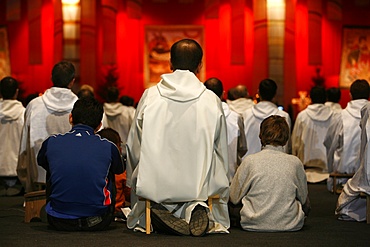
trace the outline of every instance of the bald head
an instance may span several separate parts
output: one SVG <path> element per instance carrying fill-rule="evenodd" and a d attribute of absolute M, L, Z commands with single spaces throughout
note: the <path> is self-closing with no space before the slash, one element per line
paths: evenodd
<path fill-rule="evenodd" d="M 247 86 L 241 85 L 239 85 L 235 87 L 234 94 L 235 99 L 242 98 L 246 98 L 250 95 L 248 95 L 248 91 L 246 87 Z"/>
<path fill-rule="evenodd" d="M 198 73 L 201 64 L 203 53 L 201 46 L 194 40 L 190 39 L 183 39 L 178 41 L 172 45 L 171 50 L 171 69 L 174 70 L 178 69 L 183 70 L 188 70 L 194 73 L 194 74 Z"/>

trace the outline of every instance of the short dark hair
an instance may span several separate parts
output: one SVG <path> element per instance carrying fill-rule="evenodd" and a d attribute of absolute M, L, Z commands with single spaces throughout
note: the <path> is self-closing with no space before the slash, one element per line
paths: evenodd
<path fill-rule="evenodd" d="M 235 92 L 236 88 L 234 87 L 235 88 L 231 88 L 228 90 L 227 97 L 229 100 L 235 100 L 236 99 L 235 96 Z"/>
<path fill-rule="evenodd" d="M 106 101 L 109 103 L 113 103 L 118 101 L 119 97 L 119 91 L 117 87 L 113 86 L 109 87 L 108 86 L 106 93 Z"/>
<path fill-rule="evenodd" d="M 341 93 L 340 89 L 335 87 L 332 87 L 326 90 L 327 101 L 328 101 L 332 102 L 337 103 L 339 102 L 341 97 Z"/>
<path fill-rule="evenodd" d="M 363 79 L 358 79 L 353 82 L 350 87 L 350 91 L 352 98 L 352 100 L 363 99 L 368 99 L 369 97 L 370 90 L 368 81 Z"/>
<path fill-rule="evenodd" d="M 223 86 L 222 81 L 217 78 L 214 77 L 210 78 L 204 82 L 205 87 L 210 90 L 214 92 L 219 98 L 221 98 L 223 93 Z"/>
<path fill-rule="evenodd" d="M 111 128 L 108 127 L 103 129 L 96 133 L 99 135 L 103 138 L 105 138 L 110 141 L 113 142 L 118 148 L 121 144 L 121 139 L 119 133 L 115 130 Z"/>
<path fill-rule="evenodd" d="M 259 94 L 261 99 L 263 100 L 272 101 L 272 100 L 275 96 L 277 91 L 277 85 L 275 81 L 271 79 L 265 79 L 261 81 L 259 85 Z"/>
<path fill-rule="evenodd" d="M 121 104 L 125 105 L 126 106 L 130 106 L 134 107 L 135 103 L 134 100 L 135 99 L 131 97 L 126 95 L 122 95 L 124 96 L 121 96 L 119 100 Z"/>
<path fill-rule="evenodd" d="M 17 80 L 12 77 L 8 76 L 9 77 L 4 77 L 0 82 L 0 91 L 3 98 L 4 99 L 13 99 L 16 93 L 18 88 L 18 84 Z"/>
<path fill-rule="evenodd" d="M 311 88 L 310 93 L 311 102 L 314 103 L 320 103 L 324 104 L 326 101 L 326 91 L 324 87 L 319 86 L 315 86 Z"/>
<path fill-rule="evenodd" d="M 103 107 L 101 103 L 100 103 L 95 99 L 91 97 L 83 97 L 79 99 L 75 102 L 75 103 L 71 113 L 72 113 L 73 123 L 75 125 L 79 124 L 83 124 L 91 127 L 95 130 L 100 124 L 103 116 Z"/>
<path fill-rule="evenodd" d="M 56 87 L 67 88 L 70 83 L 75 77 L 75 68 L 73 64 L 71 62 L 67 61 L 62 61 L 56 64 L 55 64 L 52 70 L 52 81 L 54 86 Z"/>
<path fill-rule="evenodd" d="M 170 52 L 171 57 L 170 59 L 172 66 L 173 70 L 179 69 L 184 70 L 188 70 L 194 73 L 197 73 L 197 70 L 202 61 L 203 53 L 201 46 L 194 40 L 190 39 L 183 39 L 176 42 L 172 45 Z"/>
<path fill-rule="evenodd" d="M 289 140 L 290 130 L 285 118 L 277 115 L 273 115 L 264 119 L 261 123 L 260 128 L 260 132 L 259 136 L 261 140 L 261 145 L 264 146 L 269 145 L 278 146 L 282 146 L 286 145 L 287 141 Z"/>

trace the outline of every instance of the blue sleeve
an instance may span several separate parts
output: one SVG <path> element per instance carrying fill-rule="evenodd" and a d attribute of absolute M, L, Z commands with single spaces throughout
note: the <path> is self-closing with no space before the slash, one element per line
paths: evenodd
<path fill-rule="evenodd" d="M 111 146 L 111 150 L 112 162 L 111 167 L 110 169 L 113 174 L 120 174 L 124 172 L 125 170 L 125 164 L 123 163 L 121 155 L 118 149 L 115 145 L 112 144 Z"/>
<path fill-rule="evenodd" d="M 48 172 L 49 172 L 49 167 L 48 160 L 46 155 L 47 149 L 49 138 L 47 138 L 42 144 L 41 148 L 38 153 L 37 157 L 37 161 L 38 165 L 42 167 Z"/>

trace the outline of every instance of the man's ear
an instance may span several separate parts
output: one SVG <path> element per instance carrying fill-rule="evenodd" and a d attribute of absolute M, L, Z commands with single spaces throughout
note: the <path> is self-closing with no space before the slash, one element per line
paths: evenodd
<path fill-rule="evenodd" d="M 72 113 L 70 113 L 69 116 L 69 122 L 72 126 L 73 124 L 73 120 Z"/>
<path fill-rule="evenodd" d="M 200 71 L 203 65 L 202 61 L 201 61 L 198 66 L 196 70 L 196 73 L 197 75 Z"/>
<path fill-rule="evenodd" d="M 71 82 L 68 84 L 68 88 L 71 89 L 73 87 L 75 80 L 75 78 L 73 78 Z"/>

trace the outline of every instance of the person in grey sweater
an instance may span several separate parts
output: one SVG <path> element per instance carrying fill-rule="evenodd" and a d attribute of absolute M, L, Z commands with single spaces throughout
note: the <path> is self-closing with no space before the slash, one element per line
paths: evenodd
<path fill-rule="evenodd" d="M 239 219 L 240 225 L 244 230 L 272 232 L 281 231 L 295 231 L 299 230 L 303 227 L 305 216 L 307 216 L 310 210 L 310 203 L 308 198 L 307 181 L 302 162 L 296 156 L 290 155 L 285 153 L 283 148 L 289 138 L 289 127 L 284 117 L 273 115 L 261 121 L 259 138 L 261 139 L 262 149 L 260 152 L 247 156 L 242 162 L 233 179 L 230 188 L 230 217 L 232 222 L 234 218 Z"/>

